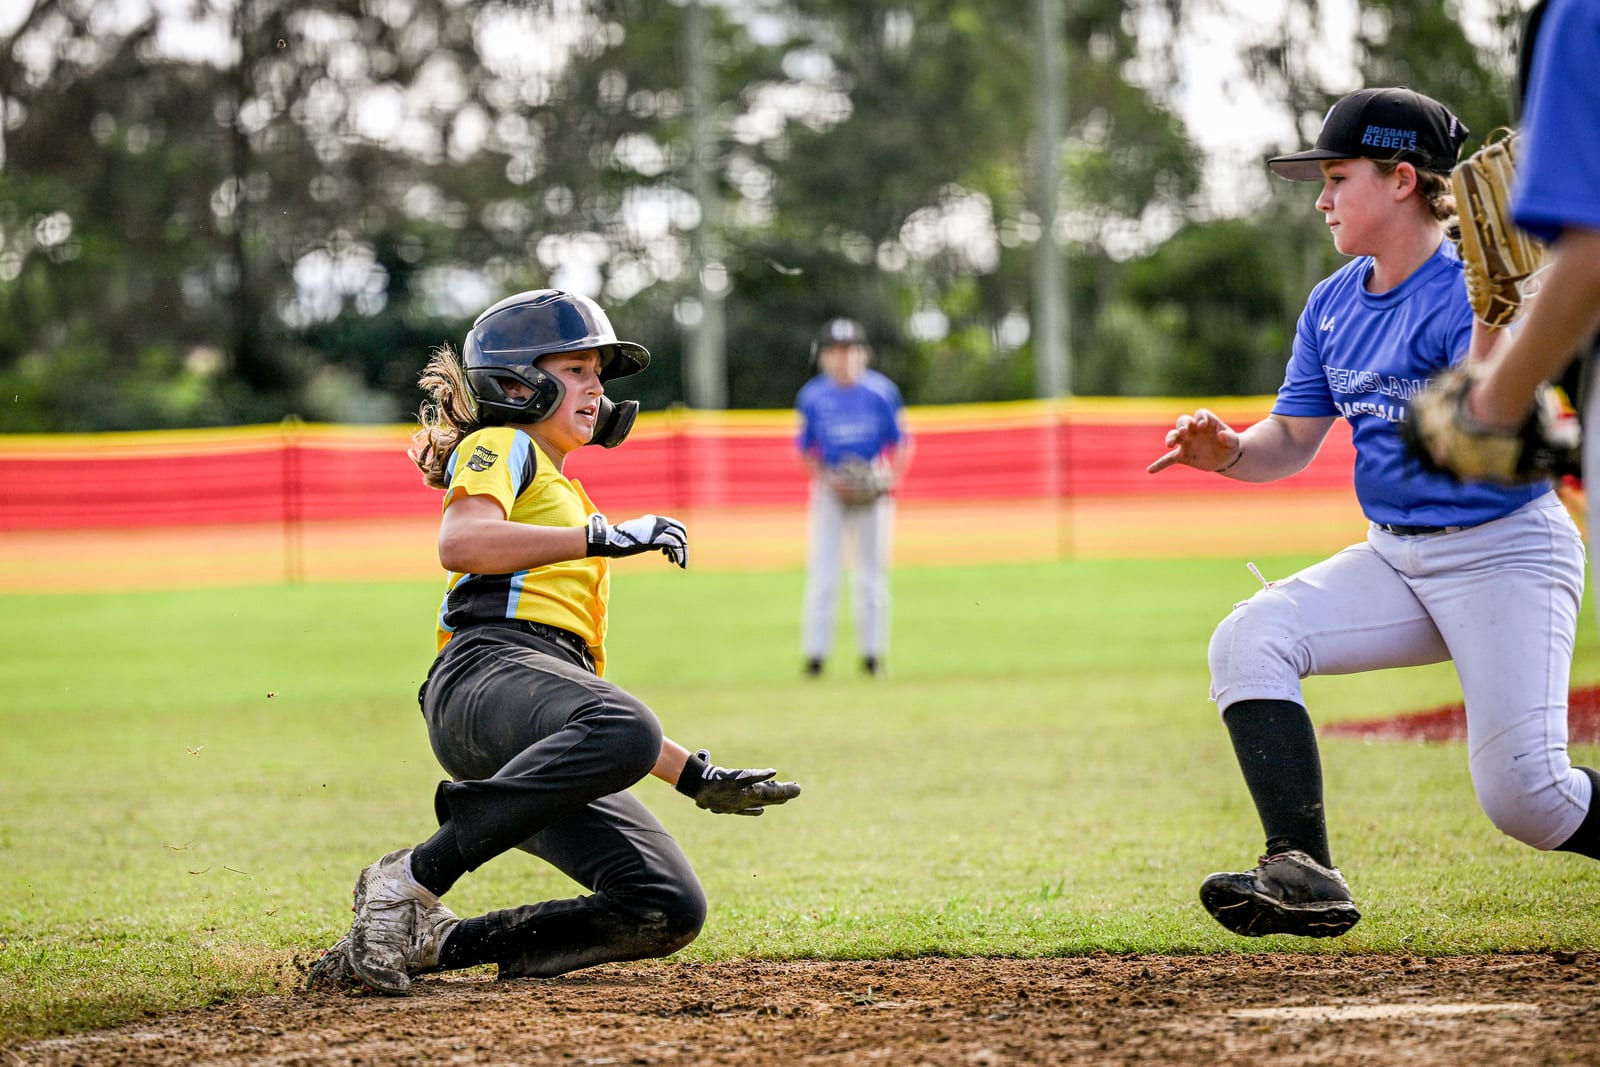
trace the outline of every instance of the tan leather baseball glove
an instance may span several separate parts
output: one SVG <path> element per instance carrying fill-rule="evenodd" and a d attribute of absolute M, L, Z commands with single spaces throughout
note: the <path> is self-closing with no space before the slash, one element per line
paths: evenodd
<path fill-rule="evenodd" d="M 892 483 L 892 476 L 885 464 L 857 459 L 846 459 L 829 472 L 830 482 L 836 495 L 845 504 L 855 506 L 871 503 L 890 490 Z"/>
<path fill-rule="evenodd" d="M 1541 384 L 1533 407 L 1521 426 L 1509 432 L 1488 428 L 1472 420 L 1465 410 L 1465 396 L 1478 372 L 1465 365 L 1446 370 L 1410 400 L 1408 418 L 1400 426 L 1406 444 L 1425 467 L 1462 479 L 1516 485 L 1581 473 L 1581 435 L 1576 417 L 1567 411 L 1555 389 Z"/>
<path fill-rule="evenodd" d="M 1454 168 L 1451 178 L 1460 224 L 1459 251 L 1464 264 L 1468 297 L 1476 317 L 1489 326 L 1502 327 L 1514 322 L 1523 308 L 1526 283 L 1544 262 L 1544 244 L 1511 223 L 1510 209 L 1517 136 L 1514 131 L 1504 130 L 1505 136 L 1498 140 L 1493 139 Z"/>

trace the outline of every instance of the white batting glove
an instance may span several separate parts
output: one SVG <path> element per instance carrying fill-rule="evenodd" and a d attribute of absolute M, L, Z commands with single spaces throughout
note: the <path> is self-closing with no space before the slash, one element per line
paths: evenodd
<path fill-rule="evenodd" d="M 588 556 L 620 557 L 658 550 L 681 568 L 686 568 L 688 556 L 687 533 L 683 523 L 669 517 L 648 514 L 612 525 L 599 513 L 589 516 L 587 531 Z"/>

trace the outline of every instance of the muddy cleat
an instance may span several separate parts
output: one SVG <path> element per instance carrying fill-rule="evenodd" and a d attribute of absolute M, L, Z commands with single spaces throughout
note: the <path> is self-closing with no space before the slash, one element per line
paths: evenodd
<path fill-rule="evenodd" d="M 412 939 L 406 954 L 407 973 L 412 976 L 433 972 L 441 969 L 440 962 L 444 942 L 461 920 L 447 907 L 440 903 L 430 907 L 419 907 Z"/>
<path fill-rule="evenodd" d="M 1232 932 L 1245 936 L 1284 934 L 1312 937 L 1341 936 L 1361 918 L 1340 870 L 1323 866 L 1301 851 L 1291 850 L 1262 858 L 1257 869 L 1241 873 L 1215 873 L 1206 878 L 1199 891 L 1202 904 L 1217 921 Z"/>
<path fill-rule="evenodd" d="M 354 891 L 355 918 L 347 939 L 347 957 L 351 967 L 360 979 L 380 993 L 399 995 L 407 993 L 410 985 L 407 958 L 417 940 L 419 919 L 426 910 L 442 907 L 435 895 L 417 883 L 410 873 L 410 848 L 393 851 L 365 869 L 357 880 Z"/>
<path fill-rule="evenodd" d="M 308 968 L 305 989 L 309 992 L 339 992 L 364 989 L 366 985 L 350 965 L 348 958 L 348 935 L 327 949 Z"/>

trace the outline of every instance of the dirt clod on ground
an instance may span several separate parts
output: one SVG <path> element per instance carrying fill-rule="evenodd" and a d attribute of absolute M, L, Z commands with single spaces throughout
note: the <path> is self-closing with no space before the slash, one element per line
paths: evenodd
<path fill-rule="evenodd" d="M 662 963 L 600 967 L 555 979 L 497 982 L 487 970 L 419 979 L 408 998 L 319 993 L 270 997 L 154 1018 L 110 1031 L 16 1044 L 0 1053 L 0 1063 L 95 1067 L 157 1065 L 501 1064 L 668 1065 L 918 1064 L 993 1067 L 1014 1064 L 1356 1064 L 1600 1064 L 1600 952 L 1432 958 L 1252 953 L 1185 957 L 1113 956 L 1033 960 L 959 959 L 845 962 Z"/>

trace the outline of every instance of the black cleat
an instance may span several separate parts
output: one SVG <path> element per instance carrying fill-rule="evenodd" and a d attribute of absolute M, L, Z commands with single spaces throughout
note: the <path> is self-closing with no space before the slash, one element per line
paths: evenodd
<path fill-rule="evenodd" d="M 1215 873 L 1206 878 L 1200 889 L 1200 901 L 1217 921 L 1232 932 L 1248 937 L 1281 934 L 1311 937 L 1332 937 L 1341 935 L 1357 923 L 1360 916 L 1344 878 L 1337 868 L 1324 867 L 1302 851 L 1292 850 L 1261 858 L 1259 867 L 1244 873 Z"/>
<path fill-rule="evenodd" d="M 869 675 L 876 676 L 880 674 L 881 666 L 879 659 L 876 656 L 868 655 L 863 657 L 862 662 L 862 667 L 865 673 Z"/>
<path fill-rule="evenodd" d="M 805 663 L 803 668 L 804 674 L 808 677 L 817 677 L 821 675 L 823 666 L 823 662 L 821 658 L 809 658 Z"/>

